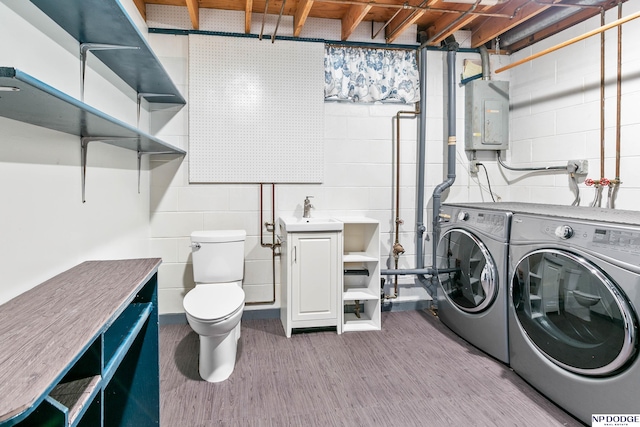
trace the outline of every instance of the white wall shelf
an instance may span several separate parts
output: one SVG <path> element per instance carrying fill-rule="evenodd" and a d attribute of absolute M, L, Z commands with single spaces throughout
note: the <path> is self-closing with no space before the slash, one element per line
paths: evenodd
<path fill-rule="evenodd" d="M 155 94 L 149 101 L 156 103 L 186 104 L 185 100 L 154 53 L 145 39 L 118 0 L 31 0 L 31 2 L 83 45 L 93 44 L 98 45 L 108 45 L 124 47 L 124 49 L 100 49 L 92 50 L 93 54 L 139 94 Z"/>

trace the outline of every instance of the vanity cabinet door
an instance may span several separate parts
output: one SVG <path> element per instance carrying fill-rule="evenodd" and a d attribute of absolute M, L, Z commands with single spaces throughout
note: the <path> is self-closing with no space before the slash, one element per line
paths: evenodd
<path fill-rule="evenodd" d="M 337 280 L 338 266 L 338 233 L 296 233 L 291 240 L 290 258 L 291 274 L 291 320 L 295 322 L 299 321 L 332 320 L 331 324 L 336 325 L 338 292 Z M 329 326 L 324 321 L 316 326 Z"/>

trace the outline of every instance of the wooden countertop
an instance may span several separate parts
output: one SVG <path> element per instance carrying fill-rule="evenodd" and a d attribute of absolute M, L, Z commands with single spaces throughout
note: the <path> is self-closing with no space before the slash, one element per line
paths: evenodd
<path fill-rule="evenodd" d="M 159 258 L 103 261 L 87 261 L 41 284 L 0 306 L 0 423 L 27 410 L 60 379 L 59 375 L 72 364 L 83 350 L 117 318 L 147 281 L 153 276 L 161 262 Z"/>

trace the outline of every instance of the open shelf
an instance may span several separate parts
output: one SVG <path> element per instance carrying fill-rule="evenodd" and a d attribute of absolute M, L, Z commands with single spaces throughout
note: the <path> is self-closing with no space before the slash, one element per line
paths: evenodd
<path fill-rule="evenodd" d="M 109 381 L 114 372 L 114 368 L 118 367 L 150 315 L 153 309 L 153 303 L 142 303 L 140 304 L 130 304 L 126 309 L 109 328 L 104 335 L 104 364 L 105 362 L 104 374 L 105 380 Z"/>
<path fill-rule="evenodd" d="M 344 223 L 343 234 L 343 287 L 342 298 L 343 332 L 381 330 L 380 271 L 380 254 L 379 223 L 375 219 L 358 217 L 338 218 Z M 356 301 L 359 305 L 359 318 L 355 313 Z"/>
<path fill-rule="evenodd" d="M 61 382 L 53 389 L 49 396 L 65 407 L 69 408 L 68 415 L 68 421 L 69 425 L 75 425 L 77 421 L 81 418 L 90 407 L 92 402 L 100 390 L 101 382 L 101 376 L 97 375 L 95 376 L 82 378 L 68 382 Z"/>
<path fill-rule="evenodd" d="M 157 286 L 157 269 L 161 260 L 153 258 L 109 261 L 88 261 L 68 270 L 2 305 L 6 329 L 0 331 L 0 360 L 6 361 L 0 367 L 0 419 L 1 427 L 18 426 L 85 427 L 130 425 L 143 426 L 159 426 L 159 372 Z M 35 310 L 42 315 L 35 318 L 29 315 Z M 65 298 L 53 297 L 64 294 Z M 21 327 L 28 322 L 29 328 Z"/>
<path fill-rule="evenodd" d="M 345 313 L 344 316 L 343 332 L 360 331 L 371 331 L 380 330 L 379 321 L 375 321 L 370 318 L 366 317 L 365 313 L 360 315 L 362 316 L 358 319 L 354 313 Z"/>
<path fill-rule="evenodd" d="M 344 290 L 343 297 L 343 301 L 358 300 L 375 300 L 380 298 L 380 292 L 376 292 L 370 289 L 357 287 L 358 288 L 349 288 Z"/>
<path fill-rule="evenodd" d="M 374 261 L 378 261 L 378 257 L 362 252 L 346 252 L 343 256 L 343 262 L 347 263 L 368 262 Z"/>
<path fill-rule="evenodd" d="M 156 103 L 185 104 L 186 102 L 147 42 L 118 0 L 31 0 L 32 3 L 40 9 L 61 27 L 82 44 L 89 43 L 115 45 L 135 48 L 127 49 L 93 50 L 92 53 L 139 94 L 147 93 L 164 94 L 163 96 L 155 95 L 150 101 Z"/>
<path fill-rule="evenodd" d="M 19 70 L 9 67 L 0 67 L 0 112 L 0 116 L 78 136 L 90 138 L 112 145 L 131 150 L 147 153 L 172 153 L 184 155 L 185 151 L 158 139 L 134 127 L 116 119 L 62 92 Z"/>

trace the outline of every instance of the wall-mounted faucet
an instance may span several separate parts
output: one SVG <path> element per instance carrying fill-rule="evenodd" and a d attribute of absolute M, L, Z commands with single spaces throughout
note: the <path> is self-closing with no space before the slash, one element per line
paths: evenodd
<path fill-rule="evenodd" d="M 311 208 L 314 208 L 309 199 L 314 197 L 312 196 L 306 196 L 304 203 L 303 218 L 310 218 L 311 216 L 310 212 Z"/>

